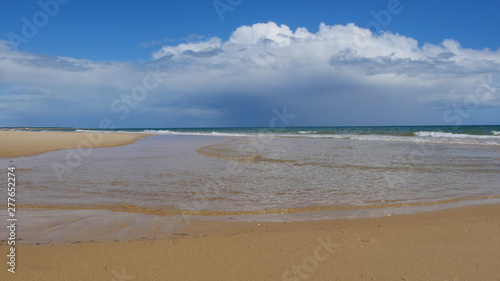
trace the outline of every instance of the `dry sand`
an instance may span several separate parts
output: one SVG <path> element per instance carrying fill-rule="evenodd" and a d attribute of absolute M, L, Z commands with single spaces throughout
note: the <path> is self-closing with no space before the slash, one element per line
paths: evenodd
<path fill-rule="evenodd" d="M 194 222 L 182 233 L 177 234 L 180 238 L 152 241 L 115 242 L 48 245 L 18 245 L 18 262 L 17 273 L 13 274 L 4 269 L 0 275 L 2 280 L 194 280 L 440 280 L 458 281 L 465 280 L 500 280 L 500 205 L 483 205 L 419 214 L 367 219 L 337 220 L 313 222 L 279 223 L 226 223 Z"/>
<path fill-rule="evenodd" d="M 86 149 L 90 147 L 109 147 L 130 144 L 146 136 L 138 134 L 112 133 L 92 133 L 70 132 L 39 132 L 17 131 L 0 131 L 0 158 L 6 158 L 35 155 L 51 151 L 75 148 Z"/>
<path fill-rule="evenodd" d="M 312 222 L 274 223 L 191 222 L 176 238 L 152 241 L 112 242 L 100 242 L 48 245 L 18 245 L 16 253 L 17 263 L 15 274 L 7 272 L 6 263 L 0 274 L 0 280 L 99 280 L 114 281 L 137 280 L 358 280 L 445 280 L 453 281 L 472 280 L 500 280 L 500 205 L 483 205 L 426 213 L 367 219 L 335 220 Z M 53 149 L 61 149 L 68 145 L 75 144 L 76 136 L 67 143 L 52 147 L 47 133 L 30 133 L 31 140 L 44 139 L 46 145 L 34 150 L 31 154 Z M 1 248 L 6 262 L 7 248 L 4 241 Z M 1 133 L 3 152 L 5 143 L 14 146 L 17 142 L 5 142 Z M 19 151 L 24 153 L 30 145 L 28 141 L 23 141 L 25 148 Z M 113 144 L 125 143 L 134 141 L 126 138 Z"/>

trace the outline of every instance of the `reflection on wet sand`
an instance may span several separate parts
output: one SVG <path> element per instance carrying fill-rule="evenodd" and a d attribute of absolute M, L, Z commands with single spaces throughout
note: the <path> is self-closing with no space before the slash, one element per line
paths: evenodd
<path fill-rule="evenodd" d="M 22 205 L 21 208 L 28 210 L 40 209 L 45 210 L 105 210 L 109 211 L 133 213 L 161 216 L 190 215 L 199 216 L 224 216 L 235 215 L 239 216 L 250 215 L 273 214 L 289 214 L 307 212 L 315 212 L 341 210 L 354 210 L 373 209 L 396 208 L 423 206 L 456 203 L 470 201 L 476 201 L 496 199 L 500 199 L 500 195 L 496 196 L 484 196 L 457 198 L 444 200 L 421 202 L 397 203 L 388 203 L 380 204 L 382 201 L 371 201 L 366 203 L 377 203 L 379 204 L 361 205 L 356 206 L 352 205 L 329 205 L 309 206 L 289 208 L 272 209 L 268 209 L 252 211 L 221 211 L 199 210 L 179 209 L 174 206 L 164 206 L 156 208 L 149 208 L 127 204 L 107 205 L 57 205 L 53 206 L 47 205 Z M 203 200 L 219 200 L 224 198 L 209 198 L 203 197 Z"/>

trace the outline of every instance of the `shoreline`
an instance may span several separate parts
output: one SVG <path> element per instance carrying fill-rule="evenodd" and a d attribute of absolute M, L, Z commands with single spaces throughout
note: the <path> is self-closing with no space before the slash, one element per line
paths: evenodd
<path fill-rule="evenodd" d="M 364 221 L 375 220 L 393 217 L 408 218 L 412 216 L 421 217 L 431 216 L 442 212 L 482 208 L 489 208 L 496 205 L 500 211 L 500 204 L 497 200 L 493 202 L 484 202 L 473 205 L 440 206 L 439 208 L 423 210 L 409 210 L 405 212 L 396 212 L 389 214 L 380 212 L 369 216 L 365 214 L 357 215 L 353 214 L 351 209 L 336 215 L 330 212 L 320 216 L 320 212 L 310 212 L 299 219 L 290 217 L 286 215 L 278 216 L 265 215 L 257 216 L 253 215 L 231 216 L 207 216 L 177 215 L 165 216 L 133 212 L 96 209 L 67 209 L 45 208 L 35 209 L 18 207 L 18 211 L 22 212 L 23 223 L 19 228 L 22 234 L 17 244 L 24 245 L 52 245 L 95 242 L 127 242 L 176 238 L 179 233 L 183 233 L 194 227 L 204 233 L 210 233 L 224 234 L 226 229 L 234 229 L 239 231 L 255 224 L 262 225 L 275 225 L 279 228 L 286 225 L 310 225 L 312 229 L 317 225 L 335 223 L 342 221 Z M 5 244 L 7 240 L 0 238 L 0 245 Z M 1 211 L 6 213 L 6 208 L 2 207 Z M 216 228 L 221 227 L 224 231 Z"/>
<path fill-rule="evenodd" d="M 70 149 L 80 149 L 84 150 L 94 148 L 113 147 L 131 144 L 149 135 L 144 134 L 122 133 L 107 133 L 95 132 L 91 133 L 85 132 L 44 132 L 22 131 L 0 131 L 0 159 L 31 156 L 48 152 Z"/>
<path fill-rule="evenodd" d="M 149 239 L 126 242 L 97 242 L 48 245 L 18 245 L 19 267 L 15 275 L 9 275 L 10 280 L 110 280 L 118 273 L 128 275 L 133 280 L 441 280 L 500 280 L 500 244 L 500 204 L 456 208 L 426 213 L 364 219 L 342 219 L 323 221 L 269 223 L 207 222 L 190 222 L 171 239 Z M 9 274 L 6 269 L 0 275 Z"/>
<path fill-rule="evenodd" d="M 224 216 L 242 216 L 276 214 L 289 214 L 319 212 L 338 211 L 350 211 L 380 209 L 395 208 L 406 208 L 428 206 L 445 206 L 449 204 L 459 204 L 453 207 L 481 205 L 490 203 L 479 203 L 488 200 L 500 199 L 500 195 L 484 195 L 486 196 L 462 197 L 432 201 L 421 201 L 406 203 L 392 203 L 365 205 L 312 205 L 296 207 L 237 211 L 238 210 L 212 210 L 203 208 L 195 210 L 189 209 L 180 209 L 170 206 L 147 206 L 133 205 L 122 203 L 110 205 L 50 205 L 28 204 L 18 206 L 23 209 L 76 210 L 101 210 L 142 214 L 160 216 L 184 215 L 213 217 Z M 467 200 L 476 202 L 471 204 L 466 204 Z M 5 207 L 5 205 L 0 205 L 0 207 Z"/>
<path fill-rule="evenodd" d="M 129 205 L 120 210 L 70 209 L 27 209 L 19 203 L 17 228 L 18 232 L 16 248 L 16 274 L 11 274 L 5 266 L 0 275 L 0 279 L 17 280 L 203 280 L 394 280 L 500 280 L 500 204 L 485 204 L 410 214 L 387 215 L 370 218 L 349 218 L 279 222 L 252 221 L 254 222 L 196 220 L 194 216 L 159 216 Z M 137 134 L 45 132 L 0 132 L 0 157 L 18 157 L 71 148 L 82 149 L 123 145 L 132 143 L 146 136 Z M 0 238 L 0 246 L 7 248 L 7 234 Z M 7 221 L 7 211 L 2 206 L 0 219 Z M 322 209 L 316 209 L 309 214 L 319 214 Z M 92 180 L 87 177 L 82 181 L 86 184 Z M 19 149 L 13 151 L 7 150 L 15 146 Z"/>

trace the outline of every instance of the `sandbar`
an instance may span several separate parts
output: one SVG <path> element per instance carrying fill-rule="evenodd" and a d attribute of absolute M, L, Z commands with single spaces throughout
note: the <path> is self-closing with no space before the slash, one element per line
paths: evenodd
<path fill-rule="evenodd" d="M 146 136 L 142 134 L 124 133 L 79 132 L 43 132 L 21 131 L 0 131 L 0 158 L 9 158 L 34 155 L 52 151 L 77 148 L 84 149 L 102 147 L 111 147 L 125 145 L 133 143 Z"/>

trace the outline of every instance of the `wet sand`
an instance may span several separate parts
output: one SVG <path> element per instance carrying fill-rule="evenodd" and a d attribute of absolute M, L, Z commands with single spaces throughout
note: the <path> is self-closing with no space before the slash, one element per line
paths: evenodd
<path fill-rule="evenodd" d="M 9 273 L 5 264 L 0 274 L 0 280 L 237 280 L 458 280 L 500 280 L 500 204 L 466 207 L 425 213 L 365 219 L 342 219 L 318 221 L 273 223 L 253 222 L 187 222 L 166 238 L 111 242 L 60 243 L 53 245 L 16 245 L 16 274 Z M 30 133 L 31 142 L 25 138 L 23 142 L 5 142 L 3 136 L 9 135 L 1 131 L 0 135 L 3 157 L 10 157 L 33 154 L 78 144 L 83 135 L 65 138 L 47 133 Z M 14 145 L 25 145 L 13 154 L 5 148 L 5 144 Z M 134 141 L 128 137 L 112 143 L 116 145 Z M 6 249 L 7 232 L 3 231 L 2 248 Z M 52 146 L 50 136 L 57 140 L 67 139 Z M 162 217 L 155 217 L 153 224 L 161 224 Z M 137 217 L 134 225 L 140 227 L 142 217 Z M 2 209 L 2 219 L 5 223 L 6 210 Z M 46 145 L 37 145 L 37 138 L 43 141 Z M 84 229 L 86 221 L 81 221 L 80 228 Z M 19 224 L 23 224 L 21 208 Z"/>

